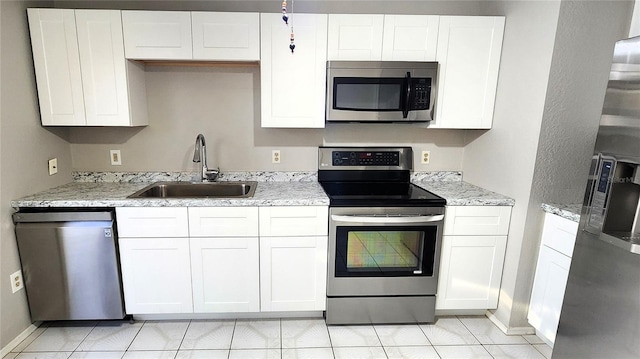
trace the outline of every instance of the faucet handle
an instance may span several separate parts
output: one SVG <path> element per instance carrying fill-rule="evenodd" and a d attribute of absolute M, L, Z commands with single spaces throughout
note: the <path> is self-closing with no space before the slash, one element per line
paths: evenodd
<path fill-rule="evenodd" d="M 215 169 L 208 169 L 205 171 L 203 173 L 204 178 L 203 179 L 204 181 L 211 182 L 215 181 L 218 177 L 220 173 L 219 167 Z"/>

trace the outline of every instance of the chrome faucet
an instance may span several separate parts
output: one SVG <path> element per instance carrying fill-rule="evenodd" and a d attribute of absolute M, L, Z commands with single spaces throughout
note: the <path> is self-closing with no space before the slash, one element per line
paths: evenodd
<path fill-rule="evenodd" d="M 219 174 L 219 169 L 208 169 L 207 165 L 206 156 L 206 143 L 205 138 L 202 134 L 198 134 L 196 140 L 195 145 L 195 149 L 193 158 L 193 162 L 197 163 L 200 162 L 201 164 L 201 180 L 204 182 L 212 182 L 216 180 Z"/>

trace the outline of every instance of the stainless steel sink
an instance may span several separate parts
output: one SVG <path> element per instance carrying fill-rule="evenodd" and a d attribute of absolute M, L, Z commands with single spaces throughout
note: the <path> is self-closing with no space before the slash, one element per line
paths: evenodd
<path fill-rule="evenodd" d="M 158 182 L 150 185 L 127 197 L 129 198 L 246 198 L 253 197 L 258 182 L 250 181 L 243 182 Z"/>

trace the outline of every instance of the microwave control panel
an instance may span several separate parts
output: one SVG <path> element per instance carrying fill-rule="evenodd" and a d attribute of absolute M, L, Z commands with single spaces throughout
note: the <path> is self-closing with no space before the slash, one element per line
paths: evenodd
<path fill-rule="evenodd" d="M 400 162 L 400 156 L 399 152 L 391 151 L 381 151 L 377 152 L 361 151 L 332 151 L 332 165 L 335 166 L 399 166 Z"/>
<path fill-rule="evenodd" d="M 411 85 L 412 99 L 410 109 L 413 110 L 428 110 L 430 105 L 431 78 L 411 78 Z"/>

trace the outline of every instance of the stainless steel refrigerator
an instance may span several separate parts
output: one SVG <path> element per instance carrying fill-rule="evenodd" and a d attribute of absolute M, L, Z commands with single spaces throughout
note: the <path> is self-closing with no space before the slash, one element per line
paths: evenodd
<path fill-rule="evenodd" d="M 574 251 L 552 358 L 601 359 L 640 359 L 640 37 L 617 41 L 608 84 L 587 187 L 581 215 L 580 227 Z"/>

